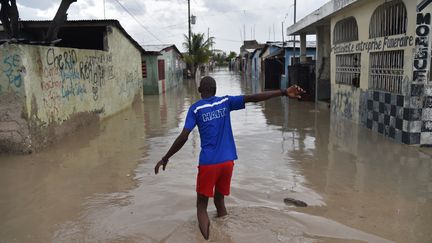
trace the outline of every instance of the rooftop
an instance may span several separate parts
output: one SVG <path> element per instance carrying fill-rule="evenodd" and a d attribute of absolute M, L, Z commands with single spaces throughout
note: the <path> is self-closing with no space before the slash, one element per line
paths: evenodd
<path fill-rule="evenodd" d="M 315 34 L 317 26 L 325 25 L 329 25 L 331 17 L 343 9 L 350 8 L 358 6 L 360 2 L 372 1 L 374 0 L 332 0 L 319 8 L 303 18 L 296 23 L 288 27 L 286 30 L 287 35 L 311 34 Z"/>
<path fill-rule="evenodd" d="M 146 51 L 147 52 L 159 53 L 160 52 L 172 48 L 178 53 L 182 56 L 183 55 L 174 44 L 161 44 L 159 45 L 141 45 Z"/>

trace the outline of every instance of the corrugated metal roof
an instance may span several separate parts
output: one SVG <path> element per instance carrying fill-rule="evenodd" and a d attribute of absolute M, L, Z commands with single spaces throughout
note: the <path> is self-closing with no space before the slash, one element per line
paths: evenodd
<path fill-rule="evenodd" d="M 306 41 L 306 48 L 316 48 L 316 41 Z M 271 46 L 282 47 L 282 42 L 267 42 L 267 45 Z M 294 46 L 293 41 L 286 41 L 284 45 L 285 48 L 290 47 L 292 48 Z M 300 41 L 296 41 L 296 48 L 300 48 Z"/>
<path fill-rule="evenodd" d="M 182 58 L 183 56 L 183 55 L 178 49 L 175 44 L 163 44 L 159 45 L 140 45 L 147 51 L 145 52 L 159 53 L 169 48 L 173 48 Z"/>
<path fill-rule="evenodd" d="M 159 45 L 141 45 L 146 51 L 153 52 L 159 52 L 165 49 L 173 46 L 173 44 L 163 44 Z"/>

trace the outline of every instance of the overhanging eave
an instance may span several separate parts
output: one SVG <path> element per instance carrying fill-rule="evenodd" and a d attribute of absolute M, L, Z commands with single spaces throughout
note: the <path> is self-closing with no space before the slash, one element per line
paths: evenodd
<path fill-rule="evenodd" d="M 332 0 L 322 6 L 318 9 L 314 11 L 310 14 L 306 16 L 296 23 L 288 27 L 286 31 L 287 36 L 293 35 L 306 34 L 316 34 L 317 27 L 325 25 L 330 25 L 330 21 L 332 16 L 333 16 L 341 10 L 353 7 L 357 5 L 361 2 L 372 1 L 370 0 L 343 0 L 345 1 L 337 0 Z"/>

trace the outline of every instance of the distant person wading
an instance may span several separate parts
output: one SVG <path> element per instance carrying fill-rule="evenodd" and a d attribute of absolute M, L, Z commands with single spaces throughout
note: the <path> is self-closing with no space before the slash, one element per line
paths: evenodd
<path fill-rule="evenodd" d="M 191 131 L 197 126 L 199 130 L 201 142 L 196 190 L 197 192 L 197 216 L 201 233 L 206 240 L 209 238 L 209 231 L 210 221 L 207 213 L 208 197 L 214 197 L 214 203 L 217 210 L 217 217 L 227 216 L 227 212 L 224 201 L 224 196 L 230 195 L 230 186 L 234 163 L 237 158 L 237 154 L 231 126 L 230 112 L 246 108 L 244 103 L 253 102 L 258 102 L 281 96 L 299 99 L 304 92 L 304 90 L 295 85 L 288 88 L 274 91 L 268 91 L 250 95 L 230 96 L 216 97 L 216 82 L 210 75 L 202 78 L 198 89 L 202 99 L 191 105 L 187 114 L 185 124 L 183 129 L 168 151 L 155 166 L 155 174 L 158 174 L 161 165 L 164 171 L 170 157 L 180 150 L 186 142 Z"/>

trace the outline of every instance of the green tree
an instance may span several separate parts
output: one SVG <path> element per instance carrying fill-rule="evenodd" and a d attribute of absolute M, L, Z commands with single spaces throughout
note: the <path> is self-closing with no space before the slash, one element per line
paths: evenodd
<path fill-rule="evenodd" d="M 189 40 L 187 35 L 185 35 L 185 41 L 183 45 L 188 52 L 184 57 L 185 61 L 189 64 L 191 71 L 192 77 L 195 77 L 195 73 L 199 66 L 203 64 L 208 63 L 212 55 L 210 48 L 214 43 L 213 36 L 207 39 L 203 33 L 192 33 L 191 38 L 191 42 L 189 45 Z"/>
<path fill-rule="evenodd" d="M 218 66 L 221 66 L 226 65 L 226 57 L 227 59 L 226 53 L 221 50 L 213 50 L 213 54 L 212 59 Z"/>
<path fill-rule="evenodd" d="M 226 60 L 228 61 L 226 62 L 230 62 L 232 58 L 238 57 L 237 56 L 236 52 L 230 51 L 229 55 L 228 55 Z"/>

